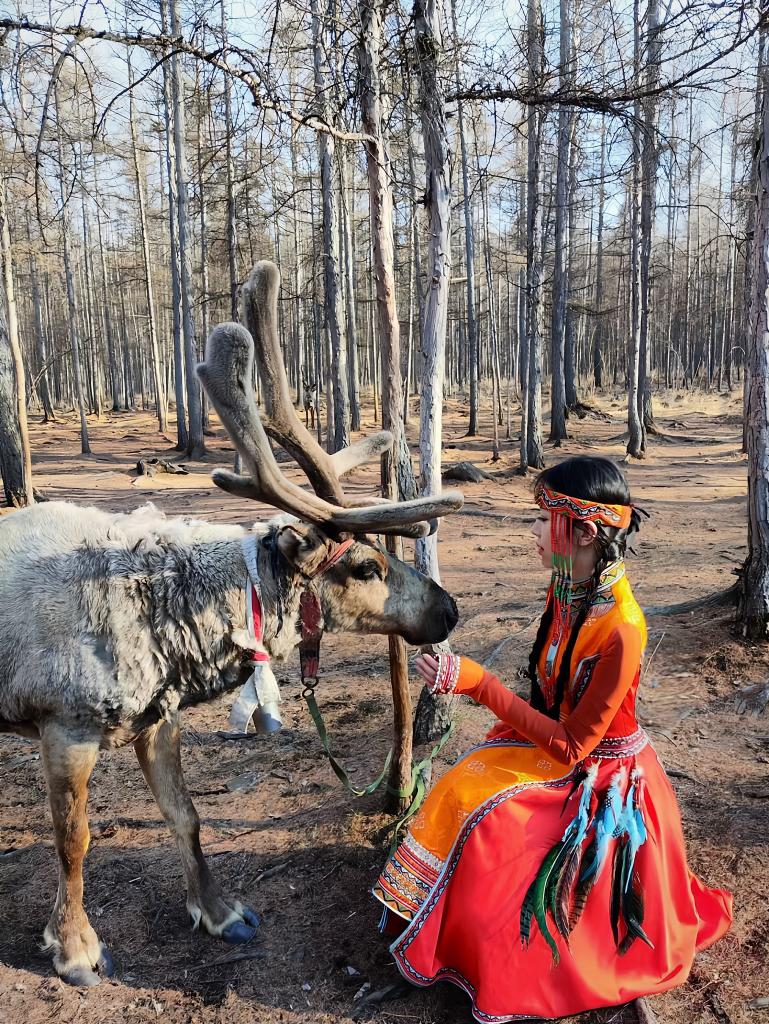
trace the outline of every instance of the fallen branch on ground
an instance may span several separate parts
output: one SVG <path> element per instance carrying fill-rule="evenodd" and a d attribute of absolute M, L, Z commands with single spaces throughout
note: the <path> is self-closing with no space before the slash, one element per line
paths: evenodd
<path fill-rule="evenodd" d="M 739 584 L 735 583 L 725 590 L 696 599 L 671 605 L 657 605 L 645 607 L 644 611 L 647 616 L 658 615 L 671 615 L 682 614 L 704 608 L 715 607 L 723 605 L 736 604 L 740 590 Z"/>

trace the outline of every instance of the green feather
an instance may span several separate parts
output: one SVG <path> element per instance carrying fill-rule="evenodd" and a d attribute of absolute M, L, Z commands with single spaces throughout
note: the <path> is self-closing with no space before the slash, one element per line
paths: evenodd
<path fill-rule="evenodd" d="M 532 917 L 535 919 L 544 938 L 551 950 L 554 962 L 558 964 L 560 956 L 554 939 L 548 928 L 547 919 L 547 896 L 550 882 L 564 846 L 563 841 L 558 841 L 546 855 L 524 898 L 521 911 L 520 926 L 521 937 L 524 945 L 528 945 L 530 938 Z"/>

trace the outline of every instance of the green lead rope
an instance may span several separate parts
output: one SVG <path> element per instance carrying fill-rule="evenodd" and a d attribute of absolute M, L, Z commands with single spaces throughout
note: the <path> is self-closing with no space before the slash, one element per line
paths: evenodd
<path fill-rule="evenodd" d="M 451 722 L 427 756 L 412 766 L 410 784 L 405 788 L 396 788 L 386 785 L 386 792 L 401 799 L 412 798 L 405 812 L 394 825 L 388 857 L 397 844 L 398 836 L 403 827 L 418 811 L 426 795 L 428 770 L 453 733 L 456 723 Z M 372 794 L 382 786 L 389 770 L 393 754 L 392 747 L 388 753 L 382 770 L 378 777 L 363 788 L 357 788 L 352 784 L 346 771 L 331 752 L 326 727 L 314 694 L 309 687 L 304 690 L 303 695 L 316 728 L 325 753 L 333 771 L 348 791 L 358 798 Z"/>

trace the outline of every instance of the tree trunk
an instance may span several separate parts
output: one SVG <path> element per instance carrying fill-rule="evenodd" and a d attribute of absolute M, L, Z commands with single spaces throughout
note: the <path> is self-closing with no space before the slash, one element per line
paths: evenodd
<path fill-rule="evenodd" d="M 757 188 L 754 235 L 751 258 L 751 333 L 747 359 L 749 381 L 745 414 L 748 460 L 748 557 L 742 573 L 742 596 L 739 613 L 743 634 L 751 639 L 764 640 L 769 638 L 769 94 L 764 82 L 760 135 L 756 162 Z"/>
<path fill-rule="evenodd" d="M 329 133 L 319 132 L 318 137 L 323 213 L 323 247 L 326 321 L 330 339 L 331 357 L 331 370 L 334 410 L 333 420 L 334 426 L 333 449 L 339 450 L 349 445 L 350 419 L 347 372 L 346 343 L 342 336 L 342 323 L 343 317 L 341 288 L 338 219 L 334 170 L 335 147 L 334 138 Z M 329 71 L 327 53 L 329 15 L 320 13 L 320 0 L 311 0 L 315 87 L 321 120 L 330 124 L 330 112 L 328 99 Z"/>
<path fill-rule="evenodd" d="M 648 0 L 647 13 L 647 61 L 646 88 L 649 94 L 643 102 L 643 141 L 641 157 L 641 206 L 640 217 L 641 240 L 640 261 L 641 295 L 639 370 L 639 416 L 642 426 L 642 440 L 645 448 L 647 430 L 654 428 L 651 380 L 651 347 L 649 337 L 649 315 L 651 292 L 650 268 L 656 200 L 658 156 L 657 136 L 658 100 L 654 92 L 659 82 L 662 36 L 659 20 L 658 0 Z"/>
<path fill-rule="evenodd" d="M 67 193 L 64 177 L 65 168 L 60 117 L 58 86 L 54 86 L 54 93 L 57 123 L 57 152 L 59 164 L 59 189 L 62 211 L 61 218 L 62 246 L 68 313 L 69 332 L 73 381 L 80 417 L 81 439 L 81 454 L 91 454 L 82 382 L 80 355 L 80 344 L 78 323 L 79 315 L 75 291 L 71 257 L 69 245 L 70 229 L 67 202 Z"/>
<path fill-rule="evenodd" d="M 227 204 L 226 214 L 227 226 L 227 256 L 230 304 L 230 317 L 236 323 L 239 319 L 237 265 L 237 248 L 236 215 L 234 188 L 234 168 L 232 146 L 234 130 L 232 112 L 231 87 L 230 75 L 224 74 L 225 127 L 225 149 Z M 225 0 L 221 0 L 220 9 L 220 26 L 223 50 L 227 50 L 227 24 L 225 8 Z"/>
<path fill-rule="evenodd" d="M 0 346 L 3 350 L 2 387 L 4 409 L 1 415 L 0 438 L 4 435 L 3 425 L 9 429 L 9 435 L 5 441 L 1 460 L 6 499 L 9 505 L 18 507 L 34 504 L 31 455 L 26 406 L 26 379 L 20 343 L 14 286 L 11 245 L 6 205 L 5 181 L 0 180 L 0 250 L 2 261 L 3 293 L 0 297 L 2 320 L 0 324 Z"/>
<path fill-rule="evenodd" d="M 559 107 L 558 122 L 556 185 L 555 192 L 555 227 L 554 248 L 553 303 L 551 332 L 552 346 L 551 389 L 551 420 L 550 439 L 557 447 L 568 437 L 566 426 L 566 395 L 564 370 L 565 352 L 565 324 L 569 274 L 568 261 L 568 210 L 571 131 L 571 111 L 563 104 Z M 571 54 L 569 7 L 568 0 L 560 0 L 560 50 L 559 87 L 565 91 L 569 85 L 569 66 Z"/>
<path fill-rule="evenodd" d="M 475 295 L 475 246 L 471 196 L 464 117 L 464 106 L 461 100 L 457 102 L 457 110 L 462 172 L 466 278 L 466 323 L 468 351 L 469 405 L 469 422 L 467 436 L 474 436 L 478 434 L 479 367 L 478 334 Z M 455 66 L 455 80 L 457 91 L 461 88 L 459 68 L 459 44 L 456 20 L 455 0 L 452 0 L 451 7 L 452 25 L 456 55 Z"/>
<path fill-rule="evenodd" d="M 538 469 L 545 467 L 541 430 L 542 325 L 543 311 L 541 288 L 542 281 L 543 213 L 541 198 L 541 162 L 540 158 L 543 118 L 538 108 L 531 104 L 527 116 L 528 134 L 527 149 L 527 337 L 529 352 L 528 364 L 527 401 L 526 459 L 521 461 L 519 471 L 525 472 L 528 466 Z M 536 90 L 540 78 L 543 55 L 542 23 L 539 0 L 528 0 L 527 31 L 528 86 L 532 91 Z"/>
<path fill-rule="evenodd" d="M 426 178 L 425 202 L 428 222 L 427 281 L 422 350 L 423 365 L 420 408 L 420 445 L 421 495 L 439 494 L 442 486 L 441 475 L 442 420 L 447 322 L 451 261 L 450 217 L 451 213 L 451 147 L 448 135 L 443 86 L 440 76 L 440 63 L 443 56 L 442 24 L 443 18 L 443 0 L 414 0 L 415 59 L 420 81 L 419 103 L 425 152 Z M 437 533 L 416 543 L 416 566 L 439 583 L 440 579 L 437 548 Z"/>
<path fill-rule="evenodd" d="M 346 150 L 340 151 L 340 180 L 342 211 L 340 222 L 342 241 L 341 251 L 343 255 L 345 270 L 346 312 L 346 334 L 348 377 L 348 390 L 350 405 L 350 429 L 358 432 L 361 428 L 360 389 L 358 358 L 357 316 L 354 267 L 355 257 L 354 200 L 348 181 L 349 170 Z"/>
<path fill-rule="evenodd" d="M 188 450 L 189 436 L 187 421 L 185 389 L 184 356 L 182 338 L 181 278 L 177 221 L 178 215 L 176 157 L 171 110 L 173 101 L 169 60 L 163 61 L 163 99 L 165 130 L 165 157 L 168 192 L 169 246 L 171 273 L 171 297 L 174 361 L 174 385 L 177 425 L 177 449 L 183 451 Z M 167 0 L 161 0 L 162 29 L 168 33 Z"/>
<path fill-rule="evenodd" d="M 637 99 L 634 104 L 634 118 L 631 131 L 632 153 L 632 177 L 629 199 L 630 203 L 631 245 L 631 326 L 628 345 L 628 422 L 629 436 L 627 448 L 628 455 L 635 458 L 643 458 L 644 442 L 643 424 L 639 416 L 639 364 L 640 360 L 642 291 L 641 272 L 641 213 L 640 206 L 641 174 L 640 103 Z M 640 83 L 640 41 L 639 0 L 634 0 L 634 29 L 635 43 L 634 52 L 635 82 Z"/>
<path fill-rule="evenodd" d="M 400 329 L 395 300 L 393 214 L 393 200 L 389 158 L 382 132 L 381 86 L 379 72 L 381 41 L 381 17 L 377 0 L 363 0 L 360 4 L 361 33 L 358 51 L 361 83 L 362 130 L 374 140 L 365 143 L 369 189 L 369 206 L 382 370 L 382 426 L 394 435 L 393 449 L 382 455 L 382 495 L 391 501 L 399 498 L 399 469 L 411 474 L 407 448 L 404 466 L 402 455 L 405 444 L 402 415 L 403 409 L 400 346 Z M 391 789 L 403 792 L 410 789 L 412 741 L 411 706 L 405 645 L 401 637 L 390 636 L 389 641 L 392 690 L 395 710 L 395 734 L 393 759 L 389 782 Z M 404 810 L 412 798 L 391 794 L 387 804 L 394 810 Z M 402 557 L 404 544 L 394 538 L 387 538 L 388 550 Z"/>
<path fill-rule="evenodd" d="M 171 58 L 171 90 L 174 145 L 176 161 L 177 216 L 184 353 L 188 423 L 187 453 L 190 457 L 199 458 L 205 453 L 200 392 L 196 371 L 197 356 L 192 305 L 193 287 L 191 268 L 191 250 L 189 224 L 185 131 L 184 96 L 180 54 L 173 52 Z M 176 37 L 181 35 L 177 0 L 161 0 L 161 6 L 168 3 L 170 14 L 170 25 L 172 36 Z"/>
<path fill-rule="evenodd" d="M 425 153 L 426 179 L 425 201 L 428 233 L 426 269 L 427 286 L 422 334 L 422 361 L 420 419 L 420 443 L 421 495 L 439 494 L 442 487 L 441 473 L 442 421 L 448 309 L 451 263 L 451 153 L 440 67 L 444 54 L 443 49 L 442 26 L 444 17 L 442 0 L 414 0 L 415 63 L 419 71 L 419 105 Z M 414 734 L 418 741 L 425 741 L 440 734 L 451 722 L 455 698 L 435 697 L 424 687 L 415 713 Z M 415 562 L 418 569 L 440 582 L 437 534 L 416 541 Z"/>
<path fill-rule="evenodd" d="M 150 253 L 142 170 L 139 160 L 139 152 L 134 115 L 133 90 L 129 90 L 129 121 L 133 167 L 136 187 L 140 237 L 142 252 L 145 299 L 147 307 L 147 326 L 157 407 L 156 411 L 159 429 L 163 434 L 167 429 L 167 399 L 163 380 L 154 304 L 154 296 L 152 276 L 153 271 Z M 128 64 L 129 82 L 131 77 L 130 50 Z M 183 420 L 184 405 L 181 414 Z"/>

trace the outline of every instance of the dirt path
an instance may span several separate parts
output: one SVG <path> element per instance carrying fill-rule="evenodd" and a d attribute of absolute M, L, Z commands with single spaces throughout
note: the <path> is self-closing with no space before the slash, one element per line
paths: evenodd
<path fill-rule="evenodd" d="M 367 892 L 383 860 L 388 819 L 377 811 L 377 799 L 350 800 L 319 756 L 319 743 L 299 696 L 296 663 L 278 673 L 286 680 L 285 730 L 272 740 L 224 738 L 229 702 L 194 709 L 185 716 L 184 751 L 187 777 L 203 821 L 203 844 L 224 884 L 260 910 L 265 921 L 254 950 L 231 949 L 188 929 L 179 862 L 130 749 L 101 758 L 94 775 L 90 807 L 93 841 L 87 864 L 86 902 L 92 921 L 115 955 L 117 979 L 85 994 L 60 984 L 38 943 L 56 891 L 56 873 L 42 775 L 33 743 L 0 736 L 0 1021 L 6 1024 L 166 1021 L 170 1024 L 313 1021 L 346 1024 L 359 1006 L 354 995 L 366 981 L 377 991 L 397 980 L 386 949 L 376 933 L 378 912 Z M 692 869 L 710 883 L 734 889 L 736 909 L 735 929 L 724 941 L 700 955 L 688 984 L 651 1002 L 660 1022 L 735 1024 L 761 1019 L 748 1002 L 768 993 L 766 889 L 769 876 L 769 719 L 736 715 L 732 699 L 737 688 L 767 678 L 767 655 L 734 639 L 728 608 L 652 619 L 640 711 L 680 798 Z M 627 467 L 635 500 L 652 514 L 628 566 L 641 604 L 653 606 L 689 600 L 728 586 L 745 554 L 745 464 L 739 453 L 739 406 L 724 399 L 657 405 L 662 430 L 689 438 L 656 444 L 647 460 Z M 526 659 L 547 580 L 536 568 L 527 531 L 533 516 L 530 483 L 514 475 L 517 446 L 507 441 L 494 480 L 464 487 L 468 505 L 441 530 L 444 584 L 456 595 L 463 616 L 454 638 L 455 648 L 484 662 L 496 649 L 494 668 L 509 682 Z M 209 440 L 208 462 L 192 464 L 190 476 L 136 483 L 132 468 L 140 456 L 168 456 L 171 443 L 157 434 L 150 415 L 126 414 L 92 426 L 93 458 L 80 457 L 75 422 L 32 429 L 38 485 L 48 496 L 123 511 L 151 500 L 165 511 L 249 523 L 259 509 L 216 490 L 206 476 L 213 465 L 231 462 L 230 447 L 219 434 Z M 321 702 L 335 747 L 355 777 L 369 779 L 378 770 L 387 748 L 390 717 L 384 642 L 349 638 L 325 640 Z M 368 1015 L 386 1023 L 456 1024 L 470 1019 L 466 998 L 446 985 L 371 1008 Z M 573 424 L 575 439 L 547 460 L 581 451 L 621 456 L 622 399 L 604 403 L 615 422 L 588 419 Z M 441 757 L 443 768 L 487 730 L 489 712 L 463 703 L 456 735 Z M 458 416 L 448 416 L 445 459 L 485 462 L 489 439 L 464 439 Z M 362 491 L 374 486 L 375 470 L 358 471 L 352 485 Z M 589 1017 L 591 1021 L 623 1020 L 614 1012 Z"/>

